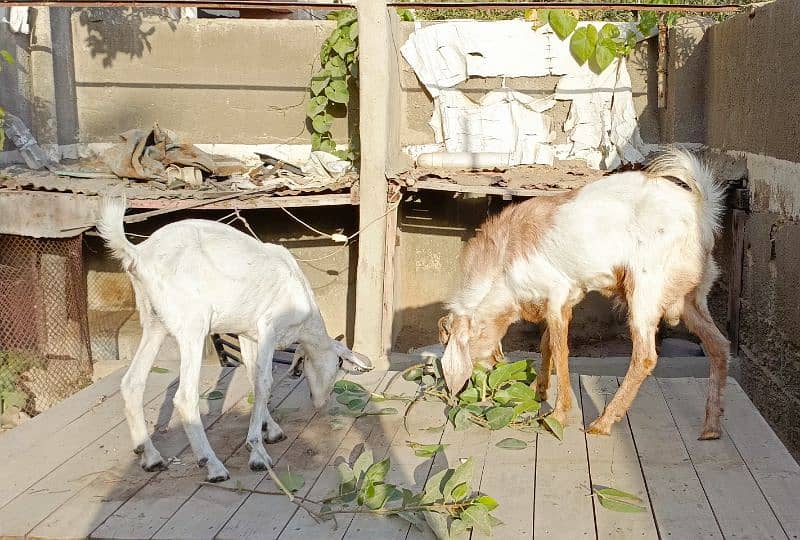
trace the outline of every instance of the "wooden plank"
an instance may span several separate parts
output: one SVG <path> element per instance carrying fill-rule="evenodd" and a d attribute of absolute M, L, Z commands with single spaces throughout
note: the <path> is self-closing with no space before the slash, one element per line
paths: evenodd
<path fill-rule="evenodd" d="M 136 458 L 130 459 L 126 452 L 124 457 L 106 469 L 104 474 L 98 476 L 34 528 L 31 534 L 36 537 L 47 538 L 63 538 L 71 535 L 88 536 L 129 498 L 156 476 L 141 469 Z M 197 467 L 195 458 L 187 442 L 181 422 L 177 414 L 172 417 L 167 433 L 157 432 L 152 440 L 166 460 L 175 455 L 168 473 L 173 493 L 178 493 L 181 486 L 176 483 L 184 475 L 188 475 L 192 486 L 205 477 L 205 469 Z M 234 370 L 232 374 L 219 381 L 213 378 L 206 380 L 201 392 L 216 390 L 223 392 L 225 397 L 215 403 L 205 400 L 201 401 L 202 422 L 206 427 L 215 425 L 222 416 L 241 402 L 245 402 L 250 389 L 250 384 L 244 368 Z M 216 436 L 220 430 L 212 430 Z M 184 500 L 189 494 L 183 494 Z M 235 439 L 229 436 L 227 440 Z"/>
<path fill-rule="evenodd" d="M 129 431 L 122 412 L 121 399 L 113 411 L 121 422 L 101 437 L 96 439 L 45 477 L 34 484 L 0 510 L 0 522 L 3 528 L 2 534 L 13 536 L 27 534 L 38 524 L 82 489 L 99 478 L 107 482 L 116 483 L 117 477 L 114 469 L 127 463 L 130 468 L 138 468 L 138 457 L 132 453 Z M 147 401 L 145 407 L 145 417 L 148 424 L 165 424 L 172 412 L 172 398 L 178 386 L 172 385 L 166 391 L 162 388 L 158 396 Z M 206 388 L 228 384 L 227 379 L 232 373 L 231 369 L 222 369 L 217 366 L 210 366 L 201 371 L 201 387 Z M 160 450 L 166 458 L 177 453 L 185 444 L 185 435 L 174 430 L 164 434 Z M 221 400 L 215 401 L 204 401 L 203 406 L 207 413 L 222 406 Z M 76 430 L 71 436 L 85 441 L 84 434 Z M 86 536 L 90 531 L 75 534 L 75 536 Z M 122 494 L 121 498 L 125 499 L 131 494 Z M 58 450 L 51 447 L 50 451 Z"/>
<path fill-rule="evenodd" d="M 587 435 L 586 440 L 590 474 L 593 489 L 604 487 L 613 487 L 639 496 L 649 507 L 647 490 L 642 473 L 638 457 L 627 418 L 614 425 L 609 436 L 599 436 Z M 604 508 L 593 497 L 595 509 L 595 520 L 598 538 L 646 538 L 659 539 L 651 507 L 649 512 L 632 514 L 615 512 Z M 613 377 L 584 376 L 580 376 L 584 422 L 588 426 L 603 410 L 618 389 L 617 379 Z"/>
<path fill-rule="evenodd" d="M 91 393 L 86 397 L 95 397 L 94 401 L 89 403 L 90 410 L 76 418 L 70 423 L 53 427 L 49 439 L 50 444 L 42 444 L 41 438 L 37 445 L 12 447 L 8 453 L 2 454 L 13 458 L 5 463 L 3 481 L 0 485 L 0 517 L 4 514 L 3 510 L 12 500 L 66 462 L 125 421 L 123 413 L 124 405 L 119 392 L 112 392 L 104 399 Z M 177 384 L 176 373 L 150 373 L 144 397 L 145 403 L 155 399 L 163 393 L 167 387 Z M 47 417 L 46 428 L 53 425 L 52 417 Z M 58 447 L 52 446 L 54 441 Z"/>
<path fill-rule="evenodd" d="M 728 335 L 731 346 L 731 354 L 735 357 L 739 352 L 739 326 L 742 284 L 742 276 L 744 261 L 744 243 L 747 214 L 742 210 L 734 209 L 732 213 L 732 249 L 729 273 Z"/>
<path fill-rule="evenodd" d="M 387 481 L 414 491 L 422 490 L 430 472 L 434 459 L 415 456 L 407 441 L 425 444 L 436 444 L 440 442 L 443 431 L 425 431 L 429 427 L 443 424 L 445 420 L 444 404 L 437 401 L 421 401 L 414 405 L 408 419 L 409 433 L 403 428 L 403 415 L 382 417 L 379 428 L 372 431 L 365 443 L 372 449 L 376 460 L 388 457 L 392 463 L 387 476 Z M 389 518 L 360 514 L 353 518 L 346 529 L 344 537 L 350 539 L 371 538 L 402 540 L 408 535 L 410 524 L 401 518 L 394 517 Z M 390 388 L 389 392 L 413 395 L 417 387 L 416 383 L 406 381 L 398 376 Z M 344 452 L 350 444 L 343 444 Z"/>
<path fill-rule="evenodd" d="M 763 494 L 789 538 L 800 538 L 800 515 L 797 502 L 800 495 L 800 467 L 736 381 L 729 377 L 725 400 L 726 419 L 724 428 L 758 484 Z M 699 381 L 694 381 L 695 390 L 705 400 L 706 385 Z"/>
<path fill-rule="evenodd" d="M 577 375 L 572 375 L 573 407 L 569 415 L 569 423 L 565 430 L 562 442 L 547 434 L 541 434 L 537 439 L 534 514 L 534 529 L 537 537 L 570 538 L 595 538 L 594 511 L 591 496 L 591 482 L 587 459 L 586 437 L 583 431 L 583 419 L 579 379 Z M 557 382 L 554 374 L 551 378 L 550 394 L 555 395 Z"/>
<path fill-rule="evenodd" d="M 498 526 L 493 532 L 493 538 L 532 538 L 534 534 L 534 500 L 535 490 L 537 434 L 521 432 L 510 428 L 491 432 L 486 452 L 486 461 L 480 483 L 480 492 L 494 497 L 500 504 L 492 514 L 502 521 L 503 525 Z M 509 437 L 519 439 L 529 443 L 525 450 L 512 450 L 497 448 L 495 444 Z M 473 530 L 472 539 L 488 539 L 492 537 Z M 551 437 L 548 433 L 540 437 Z"/>
<path fill-rule="evenodd" d="M 714 512 L 723 535 L 727 538 L 787 538 L 781 526 L 739 453 L 727 433 L 723 430 L 722 438 L 715 441 L 698 441 L 697 437 L 701 433 L 705 410 L 705 398 L 697 393 L 693 379 L 657 379 L 702 485 Z M 735 418 L 728 417 L 723 424 L 735 422 Z"/>
<path fill-rule="evenodd" d="M 427 180 L 418 180 L 411 186 L 407 187 L 408 191 L 428 190 L 454 192 L 452 193 L 471 193 L 487 195 L 499 195 L 524 197 L 553 196 L 569 192 L 569 189 L 535 189 L 513 188 L 499 186 L 465 185 L 461 185 L 456 183 L 440 180 Z"/>
<path fill-rule="evenodd" d="M 205 469 L 198 468 L 190 448 L 186 448 L 170 466 L 169 470 L 147 477 L 146 484 L 129 499 L 110 512 L 106 513 L 107 519 L 92 532 L 92 536 L 103 538 L 149 538 L 157 532 L 189 497 L 199 488 L 198 482 L 205 480 Z M 250 388 L 244 369 L 240 367 L 235 374 L 244 386 L 239 392 L 241 399 L 213 423 L 206 431 L 212 447 L 221 460 L 226 461 L 243 443 L 247 432 L 252 406 L 247 398 Z M 271 399 L 271 409 L 275 410 L 299 383 L 299 379 L 283 376 L 287 371 L 286 366 L 275 366 L 275 379 L 281 381 L 274 387 Z"/>
<path fill-rule="evenodd" d="M 194 526 L 196 506 L 186 505 L 157 533 L 156 538 L 193 538 L 215 536 L 222 538 L 275 538 L 292 517 L 297 507 L 282 497 L 246 493 L 240 506 L 229 513 L 228 521 L 213 525 L 217 528 L 200 531 Z M 312 412 L 313 408 L 304 412 L 304 416 L 311 419 L 280 453 L 273 451 L 274 445 L 270 448 L 276 472 L 281 473 L 288 469 L 303 476 L 307 485 L 297 493 L 302 496 L 306 495 L 353 423 L 353 418 L 338 417 L 345 429 L 332 430 L 331 418 L 326 411 Z M 374 389 L 385 376 L 385 372 L 374 371 L 360 376 L 347 376 L 348 379 L 356 380 L 369 389 Z M 259 474 L 256 489 L 276 491 L 277 487 L 263 474 Z M 245 460 L 248 453 L 240 452 Z M 206 488 L 197 492 L 202 495 Z M 247 468 L 246 459 L 243 468 Z M 249 474 L 251 481 L 253 473 Z"/>
<path fill-rule="evenodd" d="M 723 538 L 717 522 L 674 420 L 656 380 L 651 377 L 642 384 L 636 399 L 628 413 L 628 417 L 648 490 L 650 504 L 655 517 L 659 533 L 662 538 Z"/>
<path fill-rule="evenodd" d="M 383 292 L 382 346 L 387 356 L 392 349 L 395 293 L 395 279 L 401 274 L 396 271 L 397 263 L 395 259 L 398 236 L 398 206 L 395 206 L 388 214 L 386 218 L 385 249 L 385 262 Z"/>
<path fill-rule="evenodd" d="M 349 193 L 330 193 L 317 195 L 277 196 L 262 196 L 252 197 L 241 200 L 236 199 L 206 204 L 197 210 L 220 209 L 259 209 L 287 207 L 308 207 L 357 205 L 359 201 L 354 201 Z M 128 201 L 129 207 L 143 209 L 180 208 L 185 206 L 187 199 L 159 198 L 161 199 L 132 199 Z"/>
<path fill-rule="evenodd" d="M 119 369 L 89 386 L 83 389 L 36 416 L 30 420 L 0 435 L 0 455 L 7 456 L 13 456 L 22 448 L 33 448 L 43 441 L 52 441 L 55 433 L 71 424 L 84 415 L 91 412 L 98 404 L 107 400 L 119 392 L 120 383 L 126 369 Z M 55 456 L 62 457 L 66 460 L 71 456 Z"/>

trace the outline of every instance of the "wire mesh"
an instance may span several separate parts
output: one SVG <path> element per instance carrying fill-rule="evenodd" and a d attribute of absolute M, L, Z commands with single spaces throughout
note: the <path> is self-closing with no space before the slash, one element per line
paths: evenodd
<path fill-rule="evenodd" d="M 80 236 L 66 239 L 42 239 L 13 235 L 0 235 L 0 412 L 16 408 L 30 415 L 39 413 L 85 386 L 91 381 L 92 367 L 82 255 L 82 240 Z"/>

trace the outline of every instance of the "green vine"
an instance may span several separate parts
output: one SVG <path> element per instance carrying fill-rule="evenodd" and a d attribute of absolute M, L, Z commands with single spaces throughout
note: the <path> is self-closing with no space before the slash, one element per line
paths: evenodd
<path fill-rule="evenodd" d="M 638 33 L 629 31 L 623 36 L 618 27 L 610 23 L 605 24 L 599 31 L 592 24 L 577 29 L 578 19 L 577 14 L 561 9 L 556 10 L 529 10 L 526 14 L 526 19 L 535 21 L 534 28 L 548 23 L 553 31 L 562 41 L 570 37 L 570 52 L 580 66 L 588 63 L 591 70 L 598 74 L 604 71 L 615 59 L 629 56 L 636 45 L 639 33 L 645 36 L 649 35 L 658 23 L 658 15 L 654 12 L 649 11 L 641 14 L 637 24 Z"/>
<path fill-rule="evenodd" d="M 24 374 L 33 367 L 41 366 L 42 363 L 31 354 L 19 351 L 0 351 L 0 413 L 5 412 L 12 407 L 23 409 L 31 397 L 20 386 L 20 382 L 24 381 Z"/>
<path fill-rule="evenodd" d="M 0 150 L 2 150 L 4 145 L 5 139 L 5 132 L 3 128 L 4 119 L 5 115 L 5 111 L 1 105 L 0 108 Z M 13 66 L 14 62 L 14 59 L 10 53 L 6 50 L 0 50 L 0 58 L 8 64 Z M 3 66 L 3 62 L 0 60 L 0 71 L 2 71 Z"/>
<path fill-rule="evenodd" d="M 355 160 L 355 149 L 352 143 L 347 151 L 338 151 L 331 130 L 335 113 L 344 109 L 345 113 L 350 99 L 350 88 L 358 83 L 358 24 L 356 11 L 351 10 L 331 13 L 328 17 L 336 21 L 337 26 L 323 44 L 320 51 L 320 61 L 321 69 L 312 76 L 309 89 L 312 96 L 306 108 L 306 113 L 312 127 L 312 150 L 326 151 L 343 159 Z"/>

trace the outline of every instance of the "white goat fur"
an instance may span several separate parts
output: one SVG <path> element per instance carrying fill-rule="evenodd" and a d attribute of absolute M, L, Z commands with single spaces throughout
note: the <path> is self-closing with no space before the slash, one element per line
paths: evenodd
<path fill-rule="evenodd" d="M 489 359 L 510 324 L 523 318 L 532 322 L 546 321 L 542 346 L 543 364 L 537 388 L 542 397 L 546 396 L 552 357 L 558 378 L 558 393 L 554 414 L 563 422 L 571 405 L 567 360 L 567 331 L 572 308 L 590 291 L 599 291 L 627 305 L 633 345 L 631 366 L 616 396 L 588 431 L 607 434 L 615 421 L 624 416 L 644 378 L 651 373 L 656 361 L 655 334 L 661 318 L 675 325 L 681 317 L 689 329 L 701 338 L 711 358 L 710 385 L 703 438 L 718 438 L 722 395 L 727 373 L 728 343 L 713 323 L 705 300 L 718 272 L 712 253 L 722 211 L 723 188 L 716 184 L 709 169 L 689 152 L 671 151 L 654 161 L 646 171 L 611 174 L 556 200 L 533 199 L 507 209 L 484 225 L 483 230 L 464 248 L 461 285 L 449 304 L 450 314 L 442 324 L 449 327 L 443 365 L 450 390 L 460 390 L 472 371 L 472 360 Z"/>
<path fill-rule="evenodd" d="M 96 228 L 114 255 L 121 261 L 133 284 L 143 332 L 140 344 L 121 387 L 135 451 L 142 453 L 141 465 L 148 471 L 163 466 L 162 458 L 150 439 L 144 419 L 142 398 L 148 373 L 166 335 L 171 334 L 177 341 L 181 354 L 180 383 L 174 401 L 199 464 L 206 465 L 209 481 L 223 481 L 229 474 L 209 445 L 200 418 L 198 388 L 204 339 L 210 333 L 234 333 L 239 335 L 243 363 L 253 386 L 255 399 L 246 442 L 251 451 L 250 467 L 259 471 L 272 462 L 262 443 L 262 426 L 266 428 L 268 443 L 284 439 L 284 434 L 267 409 L 272 381 L 272 357 L 275 349 L 299 341 L 305 354 L 304 368 L 315 407 L 322 407 L 329 395 L 341 357 L 364 369 L 371 369 L 369 360 L 330 338 L 308 282 L 290 253 L 281 246 L 262 243 L 226 225 L 206 220 L 184 220 L 164 226 L 142 243 L 134 245 L 126 239 L 123 227 L 124 199 L 108 199 L 103 202 Z"/>

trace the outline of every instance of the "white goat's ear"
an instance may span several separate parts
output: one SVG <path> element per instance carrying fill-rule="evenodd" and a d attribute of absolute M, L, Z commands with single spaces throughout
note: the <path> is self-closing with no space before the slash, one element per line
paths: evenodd
<path fill-rule="evenodd" d="M 369 358 L 362 354 L 352 351 L 339 341 L 332 340 L 333 346 L 339 358 L 352 364 L 359 370 L 364 371 L 369 371 L 373 369 L 373 366 Z"/>
<path fill-rule="evenodd" d="M 452 313 L 442 317 L 438 321 L 438 330 L 439 340 L 441 345 L 446 346 L 449 340 L 450 336 L 452 320 Z"/>
<path fill-rule="evenodd" d="M 473 370 L 473 364 L 470 356 L 468 328 L 465 321 L 459 321 L 454 326 L 454 330 L 449 339 L 442 358 L 442 369 L 446 384 L 450 391 L 453 395 L 457 394 L 463 387 L 469 379 Z"/>

